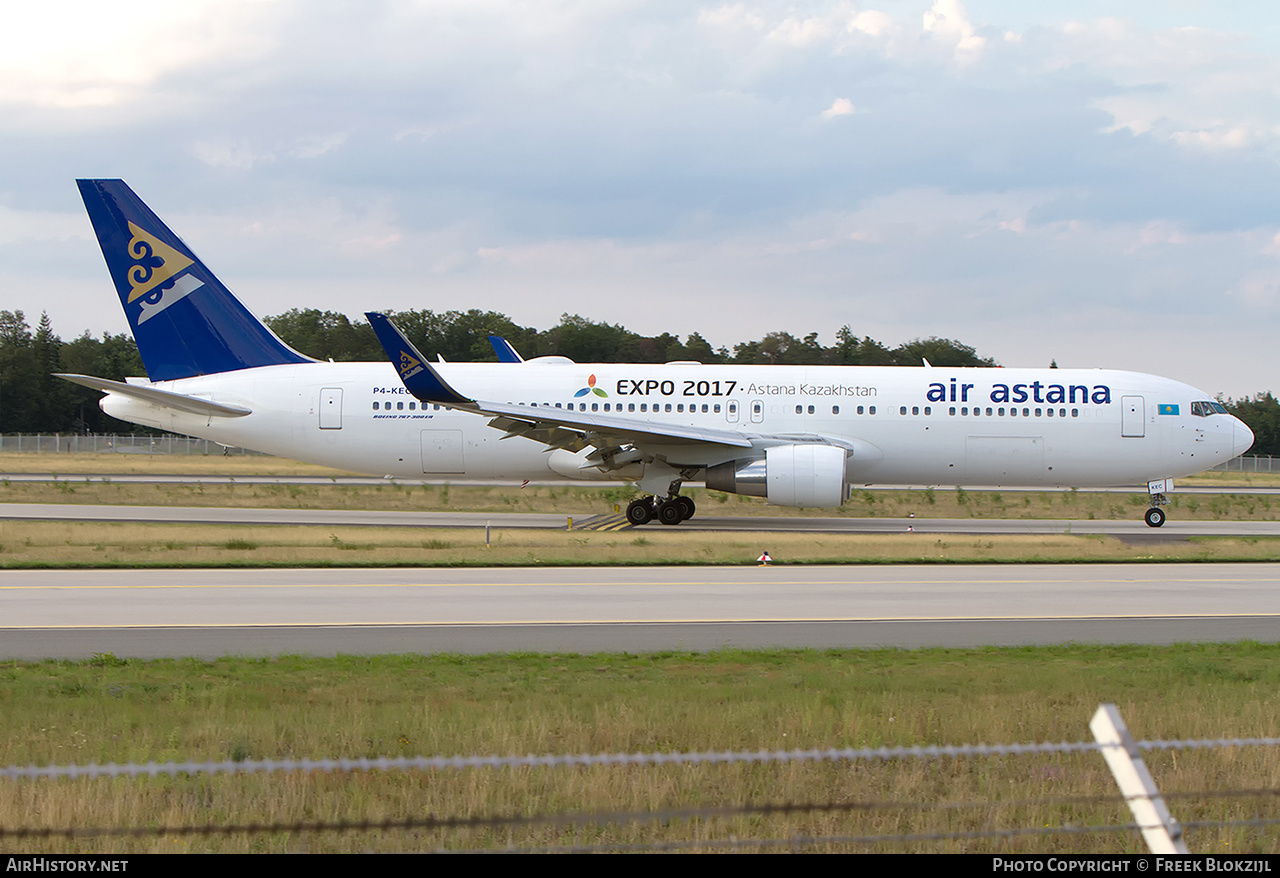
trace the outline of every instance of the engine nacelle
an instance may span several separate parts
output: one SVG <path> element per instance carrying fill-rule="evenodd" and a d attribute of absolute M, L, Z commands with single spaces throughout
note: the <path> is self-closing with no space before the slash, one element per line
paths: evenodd
<path fill-rule="evenodd" d="M 848 494 L 845 465 L 846 449 L 836 446 L 813 444 L 794 444 L 767 448 L 763 459 L 731 461 L 706 468 L 706 487 L 715 490 L 764 497 L 772 504 L 801 507 L 839 507 Z"/>

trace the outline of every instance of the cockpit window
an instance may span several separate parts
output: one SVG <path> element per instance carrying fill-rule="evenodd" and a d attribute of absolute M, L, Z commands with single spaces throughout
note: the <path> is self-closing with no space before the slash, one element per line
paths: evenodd
<path fill-rule="evenodd" d="M 1207 417 L 1214 414 L 1228 414 L 1227 410 L 1222 404 L 1214 401 L 1195 401 L 1191 403 L 1190 410 L 1192 415 L 1202 417 Z"/>

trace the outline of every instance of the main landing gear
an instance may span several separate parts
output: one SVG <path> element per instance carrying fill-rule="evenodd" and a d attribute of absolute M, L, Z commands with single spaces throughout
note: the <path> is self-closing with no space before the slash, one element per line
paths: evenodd
<path fill-rule="evenodd" d="M 692 517 L 697 509 L 693 500 L 685 496 L 674 495 L 661 500 L 653 496 L 638 498 L 628 505 L 626 515 L 629 522 L 633 525 L 644 525 L 655 518 L 664 525 L 675 525 Z"/>

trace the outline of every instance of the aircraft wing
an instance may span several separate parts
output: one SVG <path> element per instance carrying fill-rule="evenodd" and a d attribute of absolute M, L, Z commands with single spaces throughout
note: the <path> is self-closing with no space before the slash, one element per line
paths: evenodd
<path fill-rule="evenodd" d="M 578 451 L 588 446 L 612 450 L 624 445 L 667 446 L 699 444 L 741 448 L 753 447 L 752 439 L 737 432 L 655 422 L 605 414 L 581 412 L 546 406 L 525 406 L 470 399 L 457 392 L 386 316 L 370 311 L 366 316 L 409 392 L 421 401 L 494 416 L 489 425 L 506 432 L 506 437 L 522 436 L 544 443 L 549 447 Z"/>
<path fill-rule="evenodd" d="M 150 404 L 204 416 L 237 418 L 251 414 L 252 410 L 244 407 L 222 403 L 143 385 L 134 385 L 96 377 L 66 373 L 53 373 L 58 377 L 92 389 L 133 398 Z"/>

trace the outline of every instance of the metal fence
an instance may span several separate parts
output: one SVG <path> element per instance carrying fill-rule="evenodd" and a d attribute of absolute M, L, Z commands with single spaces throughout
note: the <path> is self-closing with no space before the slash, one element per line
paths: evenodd
<path fill-rule="evenodd" d="M 1275 468 L 1276 459 L 1269 455 L 1259 455 L 1255 456 L 1241 456 L 1213 467 L 1211 471 L 1226 472 L 1245 472 L 1266 473 L 1279 472 L 1280 468 Z"/>
<path fill-rule="evenodd" d="M 66 435 L 54 434 L 0 434 L 0 452 L 55 453 L 114 453 L 192 455 L 257 455 L 261 453 L 238 447 L 226 447 L 209 440 L 184 435 L 168 434 L 154 436 L 121 434 Z"/>

